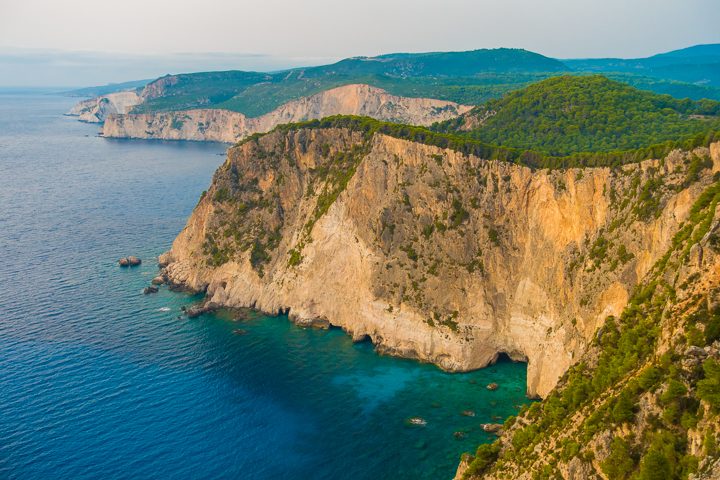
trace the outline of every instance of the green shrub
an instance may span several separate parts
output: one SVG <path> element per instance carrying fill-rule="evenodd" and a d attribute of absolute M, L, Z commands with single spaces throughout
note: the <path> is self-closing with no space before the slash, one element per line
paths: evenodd
<path fill-rule="evenodd" d="M 629 442 L 620 437 L 614 437 L 610 446 L 610 453 L 606 459 L 601 463 L 601 468 L 609 480 L 623 480 L 629 478 L 630 474 L 636 469 L 636 461 L 632 454 L 632 451 Z"/>
<path fill-rule="evenodd" d="M 632 421 L 635 416 L 635 408 L 636 406 L 632 395 L 628 390 L 623 390 L 618 396 L 612 409 L 610 415 L 611 421 L 616 424 L 620 424 Z"/>
<path fill-rule="evenodd" d="M 697 383 L 697 394 L 699 398 L 707 402 L 710 406 L 712 411 L 716 413 L 720 412 L 720 363 L 712 358 L 708 358 L 703 364 L 703 369 L 705 377 Z"/>
<path fill-rule="evenodd" d="M 452 203 L 452 211 L 450 215 L 449 221 L 450 223 L 449 228 L 455 228 L 457 227 L 468 219 L 469 219 L 469 212 L 464 209 L 462 203 L 458 199 L 454 199 Z"/>
<path fill-rule="evenodd" d="M 649 448 L 641 460 L 639 473 L 637 478 L 640 480 L 651 480 L 670 479 L 675 478 L 675 473 L 678 461 L 675 451 L 674 437 L 668 432 L 660 432 L 655 435 Z"/>
<path fill-rule="evenodd" d="M 499 442 L 497 441 L 491 444 L 483 444 L 479 446 L 473 459 L 465 473 L 465 477 L 481 475 L 483 473 L 496 461 L 501 448 Z"/>

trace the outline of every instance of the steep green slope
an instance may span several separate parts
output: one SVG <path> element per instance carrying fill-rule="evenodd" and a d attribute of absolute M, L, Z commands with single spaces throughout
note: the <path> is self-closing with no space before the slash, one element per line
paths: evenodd
<path fill-rule="evenodd" d="M 631 149 L 672 140 L 684 140 L 719 126 L 720 103 L 712 101 L 699 101 L 681 100 L 636 89 L 602 76 L 564 76 L 547 79 L 477 107 L 463 117 L 435 126 L 437 131 L 463 133 L 483 142 L 510 147 L 540 151 L 546 154 L 559 156 L 582 152 L 594 152 Z"/>
<path fill-rule="evenodd" d="M 230 71 L 207 72 L 187 74 L 169 75 L 158 79 L 148 85 L 145 90 L 146 98 L 145 102 L 134 109 L 135 114 L 156 111 L 180 110 L 194 108 L 209 108 L 228 100 L 252 85 L 272 80 L 272 75 L 258 72 Z"/>
<path fill-rule="evenodd" d="M 700 478 L 711 479 L 720 474 L 718 439 L 720 432 L 720 259 L 719 224 L 716 211 L 720 196 L 720 184 L 716 181 L 705 189 L 691 208 L 689 219 L 674 237 L 671 248 L 657 263 L 642 283 L 619 318 L 608 317 L 586 354 L 567 372 L 551 395 L 505 423 L 505 432 L 495 444 L 480 446 L 474 456 L 465 458 L 463 478 L 597 478 L 601 472 L 607 479 L 671 480 L 688 478 L 689 474 L 700 474 Z M 642 191 L 636 191 L 627 201 L 627 209 L 642 199 Z"/>

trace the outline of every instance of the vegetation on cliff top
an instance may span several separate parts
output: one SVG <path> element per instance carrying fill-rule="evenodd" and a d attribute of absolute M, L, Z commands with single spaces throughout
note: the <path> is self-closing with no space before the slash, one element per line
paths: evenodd
<path fill-rule="evenodd" d="M 450 133 L 434 131 L 426 128 L 380 121 L 368 117 L 346 116 L 333 116 L 322 119 L 277 126 L 273 131 L 289 131 L 303 129 L 311 129 L 344 128 L 365 133 L 369 137 L 376 133 L 380 133 L 401 139 L 453 150 L 485 159 L 511 162 L 534 168 L 558 168 L 614 166 L 637 162 L 652 158 L 662 158 L 675 148 L 688 150 L 720 140 L 720 124 L 717 131 L 711 130 L 709 124 L 707 129 L 681 141 L 670 141 L 631 150 L 603 152 L 584 152 L 563 156 L 554 156 L 524 149 L 492 145 L 460 133 Z M 268 133 L 251 135 L 238 144 L 254 141 Z"/>
<path fill-rule="evenodd" d="M 583 152 L 600 152 L 632 149 L 669 141 L 684 140 L 713 128 L 720 130 L 720 103 L 711 100 L 693 101 L 688 99 L 680 100 L 667 95 L 660 95 L 640 90 L 602 76 L 562 76 L 544 80 L 477 107 L 464 116 L 436 125 L 434 130 L 464 134 L 490 144 L 538 151 L 548 155 L 562 156 Z"/>

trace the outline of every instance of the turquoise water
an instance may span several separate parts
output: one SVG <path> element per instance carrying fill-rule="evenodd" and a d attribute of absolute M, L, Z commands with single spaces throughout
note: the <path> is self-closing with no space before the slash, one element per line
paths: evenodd
<path fill-rule="evenodd" d="M 163 289 L 156 296 L 140 294 L 156 271 L 154 259 L 169 247 L 222 159 L 223 145 L 110 140 L 95 137 L 96 128 L 60 115 L 74 100 L 54 96 L 0 95 L 0 249 L 4 253 L 0 268 L 0 478 L 16 479 L 233 478 L 262 479 L 385 479 L 452 478 L 460 453 L 493 438 L 481 431 L 480 423 L 501 421 L 524 402 L 525 365 L 506 362 L 469 374 L 446 374 L 431 365 L 375 355 L 371 343 L 354 344 L 339 330 L 320 331 L 295 327 L 286 318 L 257 315 L 237 323 L 228 312 L 193 319 L 179 318 L 180 308 L 199 299 Z M 145 260 L 138 269 L 118 269 L 114 260 L 131 253 Z M 427 426 L 407 426 L 407 418 L 423 416 Z M 489 381 L 501 384 L 495 393 L 484 388 Z M 461 415 L 464 410 L 474 410 L 475 417 Z M 247 330 L 246 336 L 232 333 L 236 329 Z M 467 434 L 456 440 L 457 430 Z"/>

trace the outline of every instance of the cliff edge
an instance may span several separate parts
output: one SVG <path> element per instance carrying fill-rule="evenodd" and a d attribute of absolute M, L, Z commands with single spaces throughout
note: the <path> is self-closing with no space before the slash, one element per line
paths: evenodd
<path fill-rule="evenodd" d="M 357 340 L 369 337 L 381 352 L 432 362 L 451 372 L 479 368 L 495 361 L 501 351 L 528 364 L 528 395 L 546 397 L 569 367 L 577 362 L 609 315 L 621 315 L 632 292 L 666 250 L 689 215 L 692 205 L 720 168 L 720 144 L 690 152 L 676 151 L 664 158 L 613 168 L 590 168 L 547 171 L 478 157 L 376 133 L 369 134 L 345 128 L 283 128 L 233 147 L 170 250 L 162 256 L 163 273 L 171 283 L 202 292 L 214 306 L 253 307 L 271 313 L 286 312 L 300 325 L 340 326 Z"/>
<path fill-rule="evenodd" d="M 338 114 L 367 116 L 380 120 L 418 125 L 429 125 L 435 122 L 447 120 L 469 111 L 471 107 L 451 102 L 433 99 L 402 97 L 389 94 L 382 89 L 362 84 L 353 84 L 335 88 L 289 102 L 262 116 L 253 118 L 229 110 L 217 109 L 198 109 L 137 114 L 120 112 L 106 116 L 102 132 L 104 137 L 127 138 L 148 138 L 172 140 L 216 141 L 234 143 L 254 133 L 266 132 L 281 124 L 322 118 Z M 149 86 L 142 95 L 158 95 Z"/>

